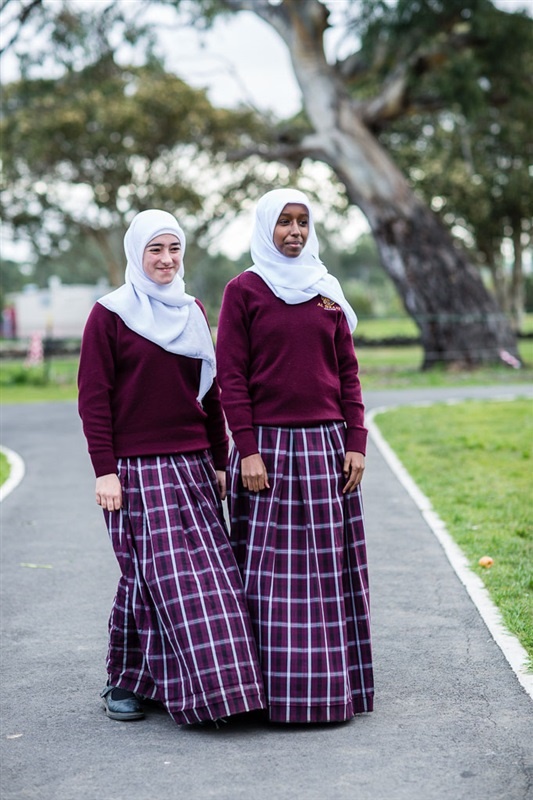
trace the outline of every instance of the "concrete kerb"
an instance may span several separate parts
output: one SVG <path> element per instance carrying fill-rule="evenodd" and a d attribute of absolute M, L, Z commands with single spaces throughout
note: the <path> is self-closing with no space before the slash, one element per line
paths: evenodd
<path fill-rule="evenodd" d="M 8 479 L 4 482 L 0 488 L 0 503 L 17 487 L 24 477 L 25 471 L 25 465 L 23 459 L 15 452 L 5 447 L 0 446 L 0 452 L 4 454 L 7 459 L 10 469 L 10 473 Z"/>
<path fill-rule="evenodd" d="M 374 443 L 390 468 L 412 499 L 432 532 L 440 543 L 449 562 L 472 600 L 495 642 L 499 647 L 521 685 L 533 701 L 533 674 L 527 670 L 528 654 L 515 636 L 506 628 L 499 611 L 491 599 L 487 589 L 479 576 L 473 572 L 463 552 L 451 537 L 444 522 L 435 511 L 429 499 L 419 488 L 381 433 L 375 421 L 377 415 L 406 405 L 393 405 L 374 408 L 366 414 L 366 423 L 370 434 Z M 436 404 L 431 402 L 407 403 L 412 407 L 428 406 Z M 461 399 L 449 399 L 444 403 L 451 405 L 466 401 Z M 507 396 L 504 400 L 513 400 L 516 396 Z"/>

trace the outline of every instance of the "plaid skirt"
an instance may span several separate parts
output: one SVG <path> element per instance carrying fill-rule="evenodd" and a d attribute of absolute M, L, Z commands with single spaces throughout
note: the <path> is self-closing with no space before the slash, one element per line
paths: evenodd
<path fill-rule="evenodd" d="M 244 581 L 246 596 L 259 652 L 271 721 L 287 723 L 336 722 L 348 720 L 356 713 L 373 711 L 373 687 L 367 559 L 360 488 L 347 495 L 342 495 L 345 448 L 345 427 L 341 424 L 333 423 L 310 428 L 295 429 L 260 426 L 256 429 L 259 448 L 268 472 L 270 488 L 259 493 L 249 492 L 242 487 L 239 453 L 233 447 L 230 459 L 230 492 L 231 540 Z"/>
<path fill-rule="evenodd" d="M 110 684 L 162 702 L 177 724 L 189 724 L 265 707 L 261 672 L 240 576 L 229 541 L 216 484 L 216 475 L 210 454 L 202 452 L 172 456 L 124 458 L 119 461 L 119 475 L 123 489 L 123 509 L 106 513 L 109 535 L 122 572 L 109 621 L 109 645 L 107 665 Z"/>

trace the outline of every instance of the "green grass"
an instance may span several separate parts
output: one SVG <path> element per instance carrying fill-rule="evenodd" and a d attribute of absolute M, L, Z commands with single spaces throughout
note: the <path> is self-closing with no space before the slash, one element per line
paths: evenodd
<path fill-rule="evenodd" d="M 472 568 L 484 581 L 507 626 L 519 639 L 530 656 L 530 669 L 533 663 L 533 507 L 531 500 L 533 485 L 533 402 L 527 398 L 508 402 L 490 402 L 470 401 L 458 404 L 400 408 L 378 415 L 375 420 L 387 440 L 422 491 L 427 495 L 452 536 L 465 554 Z M 477 561 L 486 554 L 495 560 L 490 570 L 480 567 Z"/>
<path fill-rule="evenodd" d="M 398 317 L 376 318 L 368 318 L 360 317 L 356 331 L 356 342 L 358 336 L 370 340 L 376 340 L 393 337 L 419 337 L 419 331 L 413 320 L 407 316 L 396 316 Z M 524 315 L 521 327 L 522 333 L 533 333 L 533 313 L 529 313 Z"/>
<path fill-rule="evenodd" d="M 358 336 L 367 339 L 381 339 L 395 337 L 411 337 L 415 338 L 419 336 L 419 331 L 413 320 L 409 317 L 398 317 L 382 319 L 377 318 L 359 319 L 356 331 L 356 341 Z"/>
<path fill-rule="evenodd" d="M 0 486 L 6 481 L 9 476 L 10 470 L 9 464 L 7 459 L 4 453 L 0 452 Z"/>
<path fill-rule="evenodd" d="M 25 367 L 22 361 L 0 360 L 0 404 L 12 403 L 17 404 L 29 402 L 46 402 L 77 399 L 77 388 L 76 381 L 78 365 L 78 359 L 71 357 L 57 358 L 51 360 L 44 366 Z"/>
<path fill-rule="evenodd" d="M 365 390 L 456 386 L 469 385 L 516 384 L 533 381 L 533 340 L 521 340 L 519 345 L 520 354 L 525 366 L 517 371 L 505 365 L 478 368 L 474 370 L 460 371 L 438 367 L 426 372 L 420 370 L 423 358 L 423 350 L 420 346 L 397 347 L 358 347 L 357 352 L 360 370 L 360 376 L 364 394 Z"/>
<path fill-rule="evenodd" d="M 464 385 L 515 384 L 533 381 L 533 340 L 521 340 L 520 345 L 520 354 L 526 366 L 522 369 L 515 370 L 503 365 L 462 372 L 436 368 L 427 372 L 421 372 L 422 348 L 418 346 L 396 347 L 357 347 L 363 393 L 367 390 L 424 387 L 451 387 Z M 77 397 L 76 379 L 78 360 L 72 357 L 57 357 L 52 359 L 46 367 L 24 367 L 20 361 L 0 360 L 0 404 L 73 400 Z"/>

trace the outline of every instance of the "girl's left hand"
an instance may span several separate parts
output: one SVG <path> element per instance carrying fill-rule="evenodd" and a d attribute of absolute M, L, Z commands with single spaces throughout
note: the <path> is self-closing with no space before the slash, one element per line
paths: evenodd
<path fill-rule="evenodd" d="M 221 500 L 224 500 L 226 497 L 226 474 L 225 470 L 216 470 L 216 475 L 218 488 Z"/>
<path fill-rule="evenodd" d="M 351 451 L 347 451 L 345 457 L 343 468 L 343 473 L 347 481 L 343 489 L 343 494 L 353 491 L 361 481 L 365 467 L 365 456 L 361 453 Z"/>

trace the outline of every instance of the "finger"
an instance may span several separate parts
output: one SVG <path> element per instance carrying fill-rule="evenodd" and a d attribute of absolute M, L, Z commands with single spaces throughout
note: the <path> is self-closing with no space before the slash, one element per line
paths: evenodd
<path fill-rule="evenodd" d="M 350 492 L 357 486 L 356 479 L 353 475 L 347 482 L 343 490 L 343 493 L 348 493 Z"/>

